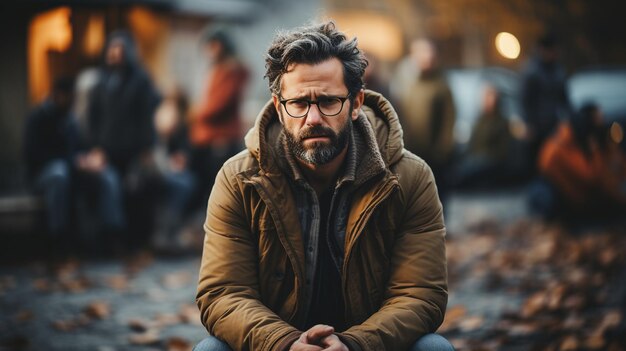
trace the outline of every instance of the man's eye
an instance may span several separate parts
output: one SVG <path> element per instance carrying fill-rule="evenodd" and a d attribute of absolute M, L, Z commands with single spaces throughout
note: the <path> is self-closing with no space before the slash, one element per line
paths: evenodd
<path fill-rule="evenodd" d="M 339 103 L 340 101 L 339 99 L 333 98 L 323 98 L 318 100 L 318 104 L 323 107 L 332 107 Z"/>
<path fill-rule="evenodd" d="M 299 109 L 303 109 L 307 107 L 308 105 L 309 104 L 305 101 L 301 100 L 292 100 L 288 102 L 289 107 L 297 108 Z"/>

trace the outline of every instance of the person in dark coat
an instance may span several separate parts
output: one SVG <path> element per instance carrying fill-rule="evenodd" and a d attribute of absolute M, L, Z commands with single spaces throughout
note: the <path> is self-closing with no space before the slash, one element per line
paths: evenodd
<path fill-rule="evenodd" d="M 153 115 L 160 101 L 160 96 L 146 71 L 141 67 L 133 40 L 127 32 L 114 32 L 110 36 L 104 51 L 104 64 L 99 73 L 99 79 L 91 94 L 88 112 L 88 144 L 91 150 L 85 156 L 85 166 L 90 158 L 96 166 L 89 170 L 93 173 L 109 172 L 111 180 L 123 187 L 125 196 L 124 201 L 127 209 L 128 229 L 127 244 L 134 248 L 141 246 L 145 243 L 152 230 L 152 197 L 151 176 L 153 167 L 152 152 L 155 141 L 155 133 L 153 121 Z"/>
<path fill-rule="evenodd" d="M 24 154 L 28 178 L 34 190 L 43 197 L 48 235 L 51 243 L 56 246 L 66 241 L 70 225 L 70 217 L 73 161 L 77 151 L 78 131 L 76 122 L 71 113 L 70 109 L 73 98 L 73 78 L 62 78 L 55 81 L 50 97 L 32 111 L 26 121 L 24 140 Z"/>
<path fill-rule="evenodd" d="M 537 166 L 537 159 L 540 148 L 544 142 L 556 129 L 560 121 L 566 120 L 571 113 L 566 87 L 566 72 L 564 68 L 559 62 L 559 51 L 557 39 L 553 34 L 549 33 L 538 40 L 536 52 L 526 66 L 522 74 L 521 100 L 523 117 L 527 125 L 529 133 L 530 165 L 533 169 Z"/>

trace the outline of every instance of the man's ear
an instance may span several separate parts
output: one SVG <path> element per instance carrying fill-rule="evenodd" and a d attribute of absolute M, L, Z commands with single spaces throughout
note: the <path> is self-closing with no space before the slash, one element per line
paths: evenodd
<path fill-rule="evenodd" d="M 272 101 L 275 108 L 277 114 L 279 118 L 280 123 L 283 124 L 283 121 L 281 111 L 281 105 L 277 95 L 273 94 L 272 95 Z"/>
<path fill-rule="evenodd" d="M 352 120 L 355 121 L 357 120 L 359 115 L 360 109 L 363 104 L 364 100 L 364 91 L 362 88 L 356 95 L 353 100 L 353 107 L 351 117 Z"/>

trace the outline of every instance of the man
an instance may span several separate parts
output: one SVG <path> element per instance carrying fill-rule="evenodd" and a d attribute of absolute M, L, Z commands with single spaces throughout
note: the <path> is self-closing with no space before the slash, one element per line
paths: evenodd
<path fill-rule="evenodd" d="M 538 164 L 539 152 L 544 142 L 557 128 L 560 121 L 567 120 L 571 114 L 566 85 L 566 70 L 559 62 L 559 47 L 556 35 L 549 33 L 538 39 L 536 52 L 525 67 L 522 73 L 521 94 L 522 112 L 528 128 L 530 165 L 534 171 Z"/>
<path fill-rule="evenodd" d="M 349 41 L 331 22 L 279 34 L 269 48 L 266 64 L 272 99 L 260 114 L 246 138 L 247 150 L 227 161 L 218 175 L 209 201 L 205 226 L 206 236 L 197 297 L 203 323 L 212 336 L 199 344 L 195 350 L 399 350 L 452 349 L 447 341 L 433 333 L 443 320 L 447 299 L 446 268 L 442 211 L 431 171 L 422 160 L 403 149 L 401 128 L 394 110 L 380 94 L 363 90 L 362 78 L 367 62 L 353 39 Z"/>
<path fill-rule="evenodd" d="M 128 247 L 135 249 L 144 245 L 151 230 L 153 204 L 155 199 L 152 155 L 155 142 L 155 132 L 153 117 L 160 100 L 160 96 L 150 78 L 141 65 L 132 37 L 129 33 L 121 31 L 112 33 L 103 52 L 103 65 L 99 72 L 99 79 L 91 92 L 88 113 L 88 136 L 87 140 L 89 151 L 80 159 L 80 169 L 92 174 L 97 181 L 95 187 L 106 193 L 105 188 L 115 193 L 114 200 L 105 206 L 114 228 L 105 228 L 115 236 L 124 235 L 125 231 L 132 234 L 124 238 Z"/>
<path fill-rule="evenodd" d="M 438 54 L 434 43 L 426 39 L 418 39 L 411 44 L 411 56 L 418 72 L 417 76 L 410 85 L 401 95 L 401 100 L 402 123 L 404 131 L 404 141 L 407 149 L 425 160 L 434 172 L 440 196 L 445 196 L 447 189 L 447 172 L 454 149 L 453 131 L 455 122 L 455 108 L 451 92 L 445 77 L 438 65 Z"/>
<path fill-rule="evenodd" d="M 52 247 L 59 249 L 69 242 L 67 237 L 70 226 L 70 219 L 73 161 L 77 151 L 78 137 L 78 128 L 70 110 L 73 99 L 73 79 L 65 77 L 56 80 L 49 98 L 34 110 L 27 119 L 24 138 L 24 153 L 28 175 L 36 192 L 41 194 L 44 201 L 47 224 L 48 238 Z"/>

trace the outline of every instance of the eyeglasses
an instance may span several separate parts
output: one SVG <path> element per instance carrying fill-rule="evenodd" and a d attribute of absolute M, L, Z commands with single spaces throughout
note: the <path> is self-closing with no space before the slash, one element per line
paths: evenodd
<path fill-rule="evenodd" d="M 316 101 L 305 99 L 282 99 L 278 101 L 283 105 L 288 115 L 294 118 L 301 118 L 307 116 L 312 104 L 317 105 L 318 109 L 323 116 L 330 117 L 335 116 L 341 113 L 344 103 L 350 97 L 350 93 L 346 97 L 324 96 L 320 96 Z"/>

